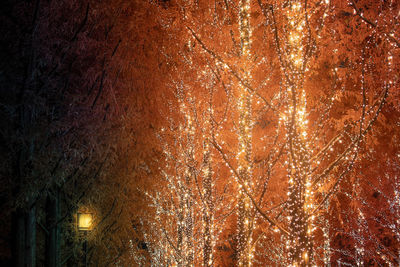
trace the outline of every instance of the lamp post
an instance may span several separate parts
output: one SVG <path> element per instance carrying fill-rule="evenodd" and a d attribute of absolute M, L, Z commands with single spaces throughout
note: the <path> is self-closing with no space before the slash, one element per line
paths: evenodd
<path fill-rule="evenodd" d="M 78 213 L 77 216 L 77 221 L 78 229 L 80 232 L 84 232 L 85 236 L 84 245 L 84 266 L 86 267 L 87 265 L 87 233 L 92 230 L 93 214 L 91 213 Z"/>

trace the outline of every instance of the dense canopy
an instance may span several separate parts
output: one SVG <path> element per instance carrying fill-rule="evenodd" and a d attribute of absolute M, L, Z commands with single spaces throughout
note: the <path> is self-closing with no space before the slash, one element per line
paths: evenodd
<path fill-rule="evenodd" d="M 223 0 L 204 1 L 188 0 L 77 1 L 7 0 L 1 7 L 0 92 L 0 213 L 0 265 L 31 266 L 240 266 L 394 266 L 400 265 L 400 5 L 399 1 L 337 0 L 309 1 Z M 94 217 L 89 231 L 79 230 L 78 220 L 84 212 Z"/>

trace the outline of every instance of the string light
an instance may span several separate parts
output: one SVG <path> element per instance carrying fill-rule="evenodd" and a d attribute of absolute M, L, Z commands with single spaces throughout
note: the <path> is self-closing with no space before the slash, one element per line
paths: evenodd
<path fill-rule="evenodd" d="M 314 208 L 313 199 L 313 193 L 311 185 L 311 164 L 310 160 L 313 153 L 308 138 L 308 127 L 306 95 L 299 78 L 304 68 L 303 43 L 302 45 L 304 21 L 301 2 L 294 2 L 288 9 L 286 14 L 289 21 L 290 26 L 288 30 L 289 40 L 288 49 L 289 55 L 287 63 L 289 68 L 287 84 L 287 95 L 293 95 L 288 99 L 294 99 L 289 104 L 285 113 L 281 118 L 288 130 L 287 137 L 291 148 L 290 159 L 286 163 L 289 180 L 288 199 L 288 218 L 290 233 L 291 233 L 287 240 L 287 246 L 289 261 L 292 266 L 307 265 L 312 261 L 312 243 L 314 227 L 314 216 L 311 214 Z"/>
<path fill-rule="evenodd" d="M 279 117 L 277 136 L 287 142 L 282 149 L 284 155 L 279 159 L 279 163 L 286 172 L 288 180 L 287 202 L 279 219 L 284 227 L 280 228 L 274 226 L 270 234 L 281 237 L 279 252 L 280 263 L 289 266 L 301 266 L 321 263 L 321 259 L 315 259 L 315 250 L 319 247 L 313 243 L 317 223 L 321 223 L 324 240 L 324 251 L 323 260 L 326 265 L 330 264 L 330 228 L 329 221 L 321 222 L 322 213 L 316 212 L 321 196 L 329 198 L 323 187 L 332 182 L 330 174 L 323 176 L 322 181 L 314 182 L 317 174 L 336 154 L 340 154 L 348 143 L 354 143 L 349 150 L 340 157 L 340 162 L 349 163 L 357 153 L 359 148 L 355 137 L 342 137 L 325 148 L 320 156 L 315 156 L 318 145 L 326 141 L 323 136 L 316 136 L 314 125 L 309 125 L 310 109 L 307 105 L 308 97 L 303 87 L 305 73 L 309 71 L 307 58 L 315 49 L 313 42 L 320 38 L 320 31 L 326 18 L 330 0 L 324 0 L 318 4 L 324 9 L 322 15 L 318 13 L 322 21 L 313 35 L 308 37 L 309 21 L 306 26 L 304 2 L 298 1 L 290 1 L 279 6 L 288 23 L 282 27 L 283 36 L 279 41 L 283 48 L 278 52 L 281 59 L 282 80 L 279 85 L 282 90 L 271 103 L 278 104 L 277 113 Z M 214 219 L 214 176 L 211 137 L 216 143 L 224 145 L 225 134 L 209 133 L 199 135 L 196 126 L 196 117 L 192 110 L 193 96 L 181 90 L 178 94 L 179 110 L 183 117 L 176 136 L 189 138 L 185 141 L 174 144 L 181 155 L 177 158 L 175 153 L 166 153 L 168 157 L 179 162 L 179 169 L 184 175 L 171 174 L 171 170 L 175 167 L 172 160 L 166 165 L 165 178 L 170 184 L 168 188 L 174 191 L 185 189 L 183 193 L 173 197 L 179 205 L 178 209 L 169 213 L 174 219 L 166 220 L 166 222 L 181 229 L 179 235 L 183 259 L 176 259 L 176 252 L 164 241 L 165 262 L 181 266 L 194 264 L 193 258 L 199 256 L 203 266 L 211 266 L 215 263 L 216 243 L 223 230 L 216 227 Z M 235 91 L 234 101 L 235 107 L 233 118 L 234 122 L 227 122 L 226 116 L 215 129 L 222 129 L 231 123 L 236 126 L 228 130 L 229 134 L 236 130 L 235 144 L 239 146 L 225 155 L 228 160 L 232 160 L 234 168 L 225 161 L 222 168 L 230 169 L 226 179 L 232 181 L 238 194 L 232 197 L 237 201 L 232 201 L 228 206 L 237 212 L 237 266 L 249 266 L 256 263 L 260 256 L 252 244 L 257 235 L 253 236 L 258 214 L 254 215 L 254 207 L 248 195 L 256 192 L 259 185 L 253 172 L 259 171 L 253 165 L 253 128 L 255 122 L 253 109 L 264 104 L 258 99 L 253 107 L 253 96 L 249 86 L 253 81 L 252 70 L 256 56 L 251 52 L 252 36 L 250 21 L 250 0 L 241 0 L 239 6 L 240 60 L 233 68 L 220 59 L 213 57 L 217 62 L 215 67 L 207 64 L 207 68 L 233 74 L 235 68 L 240 69 L 235 75 L 240 78 L 231 82 L 229 90 Z M 192 171 L 187 168 L 188 155 L 202 155 L 201 170 L 196 170 L 199 177 L 199 190 L 202 199 L 194 199 L 193 189 L 185 185 L 185 178 L 190 176 Z M 212 76 L 207 70 L 200 70 L 197 78 L 203 82 Z M 205 131 L 212 131 L 209 126 L 214 122 L 210 119 L 214 111 L 211 104 L 207 110 L 209 118 Z M 335 94 L 328 97 L 328 108 L 341 97 Z M 201 240 L 200 245 L 194 246 L 192 242 L 195 230 Z M 327 72 L 334 76 L 340 71 L 337 67 L 333 67 Z M 387 65 L 393 67 L 393 55 L 387 55 Z M 203 145 L 202 148 L 188 145 L 196 142 L 197 137 Z M 160 220 L 166 209 L 156 209 Z M 290 231 L 289 237 L 282 234 L 285 226 Z M 195 201 L 207 203 L 195 208 Z M 329 201 L 325 201 L 325 210 L 329 210 Z M 268 153 L 268 146 L 263 146 L 263 151 Z M 269 140 L 267 136 L 262 136 L 261 141 Z M 343 164 L 343 169 L 348 170 L 352 168 Z M 271 151 L 279 151 L 275 145 Z M 367 111 L 369 116 L 373 115 L 373 111 Z M 333 49 L 332 53 L 337 54 L 337 49 Z M 169 130 L 161 129 L 162 134 Z M 270 162 L 268 168 L 274 168 Z"/>
<path fill-rule="evenodd" d="M 243 180 L 246 187 L 252 179 L 252 168 L 251 164 L 252 150 L 252 95 L 242 83 L 239 83 L 238 90 L 239 98 L 238 102 L 239 124 L 239 134 L 238 132 L 239 147 L 237 156 L 238 164 L 238 171 Z M 253 223 L 251 214 L 252 206 L 250 200 L 243 190 L 241 183 L 239 186 L 238 205 L 238 266 L 243 267 L 251 266 L 253 255 L 251 246 L 252 234 L 252 227 Z M 251 55 L 250 49 L 251 39 L 250 14 L 250 0 L 241 0 L 239 8 L 239 29 L 241 44 L 241 56 L 246 65 L 242 66 L 244 70 L 244 81 L 248 82 L 252 78 L 248 68 L 247 63 L 250 59 Z"/>

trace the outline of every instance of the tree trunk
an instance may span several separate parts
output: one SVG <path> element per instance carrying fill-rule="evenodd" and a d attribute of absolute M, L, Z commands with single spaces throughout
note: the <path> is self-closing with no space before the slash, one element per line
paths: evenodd
<path fill-rule="evenodd" d="M 313 246 L 312 241 L 313 221 L 312 210 L 311 177 L 312 173 L 311 168 L 311 157 L 309 141 L 307 133 L 309 129 L 307 124 L 306 97 L 303 85 L 304 74 L 302 74 L 303 64 L 303 46 L 300 40 L 292 43 L 288 50 L 291 59 L 287 61 L 290 71 L 287 80 L 287 90 L 289 103 L 288 110 L 290 117 L 288 121 L 288 138 L 289 160 L 288 168 L 289 180 L 289 189 L 288 206 L 290 235 L 288 238 L 289 247 L 288 256 L 290 264 L 296 266 L 311 266 L 313 259 Z M 295 25 L 305 23 L 302 12 L 299 8 L 301 1 L 296 1 L 291 6 L 288 15 L 289 25 Z M 293 26 L 288 28 L 288 36 L 294 40 L 303 33 L 300 29 Z"/>
<path fill-rule="evenodd" d="M 183 220 L 184 218 L 182 213 L 184 208 L 183 205 L 183 201 L 181 200 L 179 200 L 179 210 L 177 218 L 178 219 L 177 240 L 177 248 L 180 254 L 180 255 L 184 255 L 183 247 L 183 230 L 184 232 L 183 225 L 184 221 Z M 184 266 L 184 262 L 182 259 L 182 257 L 178 257 L 178 261 L 177 266 L 181 267 Z"/>
<path fill-rule="evenodd" d="M 252 167 L 251 163 L 252 157 L 252 95 L 248 91 L 243 84 L 239 84 L 239 103 L 238 107 L 239 115 L 239 153 L 238 157 L 239 161 L 238 167 L 240 176 L 244 183 L 244 186 L 248 187 L 251 183 L 252 175 Z M 251 265 L 252 258 L 251 243 L 252 228 L 251 203 L 249 198 L 245 193 L 243 189 L 239 185 L 238 210 L 238 230 L 237 265 L 240 266 L 247 267 Z M 241 58 L 247 63 L 250 59 L 250 39 L 251 35 L 250 22 L 250 0 L 240 0 L 239 17 L 239 28 L 241 44 Z M 244 75 L 243 79 L 247 82 L 250 76 L 250 73 L 246 65 L 243 65 Z"/>
<path fill-rule="evenodd" d="M 26 246 L 25 245 L 26 251 L 26 263 L 25 263 L 27 267 L 35 267 L 36 265 L 36 205 L 34 204 L 32 205 L 31 205 L 29 210 L 26 215 Z"/>
<path fill-rule="evenodd" d="M 46 240 L 46 266 L 51 267 L 60 267 L 60 231 L 58 223 L 60 215 L 59 204 L 59 192 L 57 189 L 54 196 L 48 196 L 46 206 L 47 220 L 46 225 L 47 223 L 48 234 Z"/>
<path fill-rule="evenodd" d="M 213 265 L 213 232 L 212 225 L 213 221 L 214 205 L 212 195 L 212 169 L 210 152 L 209 148 L 209 144 L 207 141 L 204 146 L 204 148 L 206 151 L 204 158 L 204 165 L 207 166 L 205 170 L 203 182 L 203 188 L 205 191 L 204 193 L 205 207 L 203 207 L 203 216 L 204 230 L 203 241 L 204 245 L 203 252 L 203 266 L 208 267 Z"/>
<path fill-rule="evenodd" d="M 13 247 L 13 260 L 14 266 L 19 267 L 25 267 L 25 218 L 24 214 L 22 210 L 18 209 L 13 215 L 13 233 L 14 239 L 13 237 L 14 242 Z"/>
<path fill-rule="evenodd" d="M 192 205 L 193 207 L 193 202 L 190 198 L 186 200 L 187 212 L 185 220 L 185 231 L 187 247 L 186 263 L 184 264 L 187 266 L 193 266 L 194 258 L 194 252 L 193 231 L 193 210 Z"/>
<path fill-rule="evenodd" d="M 307 232 L 308 230 L 307 217 L 304 206 L 305 206 L 304 187 L 305 182 L 301 178 L 297 177 L 294 180 L 294 185 L 289 186 L 289 207 L 290 221 L 291 237 L 290 235 L 291 244 L 289 252 L 289 256 L 292 264 L 297 264 L 300 266 L 308 266 L 308 258 L 310 255 L 309 249 L 310 251 L 309 245 L 310 241 Z"/>

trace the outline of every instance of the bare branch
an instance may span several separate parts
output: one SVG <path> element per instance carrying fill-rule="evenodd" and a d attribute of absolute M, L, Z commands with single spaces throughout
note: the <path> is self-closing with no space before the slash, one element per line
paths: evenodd
<path fill-rule="evenodd" d="M 190 27 L 187 27 L 192 34 L 195 39 L 199 42 L 203 49 L 215 59 L 221 63 L 228 68 L 236 79 L 251 93 L 256 95 L 261 99 L 262 99 L 265 104 L 272 110 L 276 112 L 278 112 L 270 103 L 265 97 L 261 95 L 253 88 L 251 86 L 248 82 L 248 81 L 244 80 L 239 74 L 231 65 L 227 63 L 218 55 L 207 47 L 204 43 Z"/>
<path fill-rule="evenodd" d="M 334 161 L 316 178 L 312 184 L 313 187 L 322 179 L 326 177 L 338 164 L 353 148 L 359 144 L 365 135 L 366 134 L 367 134 L 378 117 L 385 102 L 388 95 L 389 86 L 385 86 L 387 87 L 383 90 L 383 95 L 380 102 L 377 110 L 373 117 L 369 122 L 367 126 L 358 136 L 354 141 L 349 144 L 345 151 L 338 156 L 335 161 Z"/>
<path fill-rule="evenodd" d="M 244 182 L 242 178 L 239 174 L 233 167 L 227 158 L 221 147 L 213 140 L 211 142 L 216 149 L 218 150 L 226 164 L 227 164 L 238 180 L 244 190 L 245 194 L 248 196 L 255 208 L 260 214 L 263 218 L 267 220 L 272 226 L 275 226 L 286 235 L 290 235 L 290 233 L 280 225 L 272 219 L 264 212 L 262 210 L 257 203 L 253 197 L 250 193 L 249 190 Z"/>

